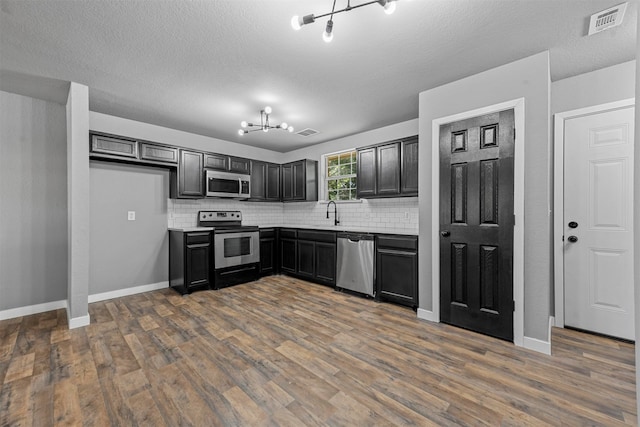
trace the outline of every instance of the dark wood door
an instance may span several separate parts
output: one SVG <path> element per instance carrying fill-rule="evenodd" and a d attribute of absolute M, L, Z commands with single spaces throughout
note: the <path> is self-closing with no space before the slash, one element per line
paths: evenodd
<path fill-rule="evenodd" d="M 402 142 L 401 151 L 401 193 L 404 195 L 418 195 L 418 138 L 415 137 Z"/>
<path fill-rule="evenodd" d="M 206 287 L 210 286 L 210 269 L 209 265 L 210 253 L 210 244 L 195 244 L 193 245 L 187 245 L 185 253 L 186 261 L 186 277 L 185 284 L 188 288 L 199 287 Z"/>
<path fill-rule="evenodd" d="M 292 164 L 293 170 L 293 193 L 292 198 L 295 200 L 304 200 L 306 197 L 305 193 L 306 185 L 306 176 L 305 163 L 302 161 L 296 162 Z"/>
<path fill-rule="evenodd" d="M 251 161 L 249 159 L 233 157 L 229 157 L 229 171 L 244 174 L 250 174 L 250 165 Z"/>
<path fill-rule="evenodd" d="M 274 272 L 276 264 L 275 263 L 275 253 L 276 255 L 275 244 L 276 240 L 273 238 L 260 238 L 260 273 L 264 275 L 272 274 Z"/>
<path fill-rule="evenodd" d="M 204 197 L 203 159 L 203 154 L 199 152 L 193 152 L 185 150 L 180 150 L 180 161 L 178 166 L 179 174 L 178 183 L 179 193 L 179 197 L 192 197 L 199 198 Z"/>
<path fill-rule="evenodd" d="M 315 243 L 311 241 L 301 240 L 297 240 L 297 256 L 298 260 L 297 265 L 297 272 L 299 276 L 313 278 L 315 274 Z"/>
<path fill-rule="evenodd" d="M 357 197 L 360 198 L 372 197 L 376 195 L 376 150 L 375 146 L 370 148 L 362 149 L 357 150 Z"/>
<path fill-rule="evenodd" d="M 440 292 L 440 316 L 442 321 L 485 334 L 513 341 L 513 266 L 514 134 L 514 110 L 508 110 L 440 126 Z"/>
<path fill-rule="evenodd" d="M 400 147 L 398 142 L 377 147 L 377 196 L 387 196 L 398 195 L 400 192 Z"/>
<path fill-rule="evenodd" d="M 266 200 L 280 201 L 280 165 L 268 163 L 266 166 Z"/>
<path fill-rule="evenodd" d="M 251 198 L 257 200 L 264 200 L 266 197 L 266 163 L 259 161 L 251 161 L 251 177 L 250 175 L 251 188 L 250 192 L 251 194 Z"/>
<path fill-rule="evenodd" d="M 219 170 L 224 171 L 228 170 L 229 161 L 229 157 L 224 155 L 211 153 L 206 153 L 204 156 L 204 167 L 206 168 Z"/>
<path fill-rule="evenodd" d="M 337 268 L 336 264 L 337 248 L 336 243 L 315 242 L 315 277 L 318 281 L 335 286 Z"/>
<path fill-rule="evenodd" d="M 285 201 L 293 199 L 293 164 L 285 164 L 281 166 L 282 186 L 282 199 Z"/>
<path fill-rule="evenodd" d="M 295 239 L 280 238 L 280 252 L 281 270 L 287 272 L 292 273 L 296 273 L 297 252 L 296 243 Z"/>

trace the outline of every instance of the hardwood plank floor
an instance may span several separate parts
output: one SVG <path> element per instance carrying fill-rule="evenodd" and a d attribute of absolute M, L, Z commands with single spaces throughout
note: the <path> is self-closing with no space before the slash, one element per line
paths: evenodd
<path fill-rule="evenodd" d="M 419 320 L 412 310 L 339 292 L 281 275 L 217 291 L 202 291 L 183 297 L 167 289 L 90 304 L 91 325 L 69 331 L 64 309 L 0 322 L 0 425 L 177 426 L 268 426 L 527 425 L 636 425 L 634 345 L 565 329 L 553 329 L 551 357 L 458 328 Z"/>

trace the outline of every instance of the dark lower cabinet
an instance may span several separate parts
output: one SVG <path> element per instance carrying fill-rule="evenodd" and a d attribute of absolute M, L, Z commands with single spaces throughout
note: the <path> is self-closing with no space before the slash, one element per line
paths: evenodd
<path fill-rule="evenodd" d="M 315 279 L 319 282 L 331 285 L 335 285 L 337 269 L 337 247 L 336 243 L 315 242 Z"/>
<path fill-rule="evenodd" d="M 169 276 L 170 287 L 183 294 L 189 293 L 195 290 L 205 289 L 209 289 L 211 285 L 211 241 L 209 232 L 188 232 L 169 230 Z"/>
<path fill-rule="evenodd" d="M 315 272 L 315 242 L 304 240 L 297 240 L 297 275 L 302 278 L 313 279 Z"/>
<path fill-rule="evenodd" d="M 297 273 L 297 260 L 296 229 L 281 229 L 279 237 L 280 255 L 280 268 L 281 272 L 293 274 Z"/>
<path fill-rule="evenodd" d="M 305 230 L 298 230 L 297 237 L 297 270 L 296 275 L 301 278 L 309 280 L 318 283 L 334 286 L 336 274 L 336 255 L 337 251 L 336 240 L 336 233 L 329 231 Z"/>
<path fill-rule="evenodd" d="M 418 240 L 416 236 L 387 235 L 378 235 L 377 239 L 376 260 L 376 299 L 387 301 L 409 306 L 415 309 L 418 305 Z"/>
<path fill-rule="evenodd" d="M 278 266 L 277 230 L 273 228 L 260 230 L 260 275 L 263 276 L 275 274 L 279 271 Z"/>

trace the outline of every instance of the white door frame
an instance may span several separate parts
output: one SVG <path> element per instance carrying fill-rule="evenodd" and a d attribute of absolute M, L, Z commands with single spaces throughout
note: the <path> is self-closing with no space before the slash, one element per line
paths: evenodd
<path fill-rule="evenodd" d="M 554 114 L 554 220 L 553 242 L 554 258 L 554 294 L 555 316 L 555 326 L 564 328 L 564 301 L 564 247 L 562 239 L 564 232 L 564 168 L 565 122 L 570 119 L 593 114 L 635 106 L 635 97 L 623 100 Z"/>
<path fill-rule="evenodd" d="M 439 180 L 440 156 L 439 152 L 440 130 L 440 125 L 514 108 L 516 133 L 514 151 L 514 214 L 516 219 L 514 227 L 513 245 L 513 296 L 515 303 L 515 309 L 513 315 L 513 328 L 514 344 L 518 346 L 524 346 L 524 163 L 525 119 L 525 98 L 520 98 L 432 120 L 432 256 L 432 319 L 440 322 L 440 226 L 439 222 L 440 192 Z"/>

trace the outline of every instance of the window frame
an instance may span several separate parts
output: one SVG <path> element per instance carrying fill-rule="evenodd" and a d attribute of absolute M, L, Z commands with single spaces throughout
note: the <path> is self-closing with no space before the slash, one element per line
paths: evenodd
<path fill-rule="evenodd" d="M 329 158 L 337 156 L 339 157 L 347 153 L 352 153 L 354 157 L 352 162 L 349 163 L 357 166 L 357 151 L 355 147 L 334 152 L 327 153 L 322 156 L 322 202 L 327 203 L 330 201 L 329 196 L 329 181 L 347 178 L 355 178 L 356 182 L 355 187 L 350 187 L 349 190 L 355 190 L 355 197 L 345 200 L 333 200 L 337 203 L 359 203 L 362 201 L 357 198 L 357 168 L 355 174 L 341 175 L 333 177 L 329 177 Z"/>

